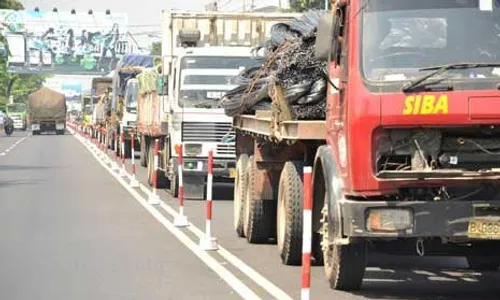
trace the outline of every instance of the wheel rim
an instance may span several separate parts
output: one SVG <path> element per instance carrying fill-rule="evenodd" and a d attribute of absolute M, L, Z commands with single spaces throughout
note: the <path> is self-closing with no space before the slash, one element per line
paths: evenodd
<path fill-rule="evenodd" d="M 234 197 L 233 212 L 234 219 L 233 221 L 235 230 L 238 230 L 239 225 L 240 221 L 241 207 L 240 186 L 240 177 L 239 166 L 237 166 L 234 187 L 234 194 L 233 199 Z"/>
<path fill-rule="evenodd" d="M 283 197 L 282 193 L 279 193 L 278 205 L 277 224 L 277 238 L 278 248 L 280 252 L 282 251 L 286 233 L 285 231 L 286 213 L 284 197 Z"/>
<path fill-rule="evenodd" d="M 322 210 L 322 221 L 321 219 L 322 226 L 321 231 L 322 235 L 321 246 L 323 254 L 324 268 L 327 278 L 330 278 L 331 274 L 333 270 L 334 262 L 333 263 L 334 246 L 331 246 L 329 240 L 328 217 L 328 209 L 326 203 Z"/>

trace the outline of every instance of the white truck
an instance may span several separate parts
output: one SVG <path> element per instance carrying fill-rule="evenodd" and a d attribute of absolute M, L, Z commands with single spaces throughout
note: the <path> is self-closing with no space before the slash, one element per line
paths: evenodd
<path fill-rule="evenodd" d="M 157 104 L 150 100 L 139 97 L 138 131 L 141 139 L 141 166 L 147 166 L 151 179 L 153 174 L 152 157 L 155 139 L 160 139 L 159 185 L 167 185 L 174 196 L 177 196 L 178 175 L 177 158 L 181 145 L 183 156 L 183 172 L 184 194 L 187 199 L 204 199 L 208 152 L 212 149 L 214 156 L 214 181 L 233 182 L 235 174 L 235 152 L 234 133 L 232 129 L 232 118 L 227 117 L 218 105 L 218 100 L 228 91 L 237 86 L 234 81 L 238 73 L 246 68 L 262 65 L 260 61 L 252 57 L 251 46 L 256 46 L 268 38 L 271 26 L 278 22 L 282 22 L 297 16 L 297 14 L 267 13 L 188 12 L 164 10 L 162 24 L 162 67 L 157 90 L 160 99 Z"/>

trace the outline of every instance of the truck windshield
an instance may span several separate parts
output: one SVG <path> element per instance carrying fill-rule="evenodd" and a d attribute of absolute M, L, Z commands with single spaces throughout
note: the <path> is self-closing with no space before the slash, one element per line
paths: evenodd
<path fill-rule="evenodd" d="M 137 107 L 138 91 L 139 90 L 138 83 L 136 82 L 131 82 L 131 83 L 127 85 L 126 98 L 126 106 L 129 108 L 135 108 Z"/>
<path fill-rule="evenodd" d="M 261 65 L 258 61 L 250 57 L 194 57 L 190 57 L 186 57 L 181 60 L 180 86 L 179 95 L 179 106 L 184 107 L 196 107 L 211 108 L 217 106 L 217 101 L 228 91 L 236 87 L 235 78 L 244 69 L 251 67 Z"/>
<path fill-rule="evenodd" d="M 181 59 L 180 66 L 180 70 L 187 69 L 231 69 L 248 68 L 260 65 L 259 61 L 250 57 L 243 57 L 233 56 L 235 57 L 227 56 L 189 56 Z"/>
<path fill-rule="evenodd" d="M 21 104 L 11 104 L 7 106 L 9 113 L 17 113 L 24 112 L 26 109 L 25 105 Z"/>
<path fill-rule="evenodd" d="M 459 63 L 500 63 L 500 0 L 366 0 L 363 9 L 362 63 L 363 75 L 370 81 L 406 81 L 420 76 L 430 71 L 422 71 L 420 68 Z M 473 78 L 498 78 L 500 74 L 500 69 L 491 67 L 455 70 L 448 71 L 446 77 L 451 79 L 466 80 L 476 80 Z"/>

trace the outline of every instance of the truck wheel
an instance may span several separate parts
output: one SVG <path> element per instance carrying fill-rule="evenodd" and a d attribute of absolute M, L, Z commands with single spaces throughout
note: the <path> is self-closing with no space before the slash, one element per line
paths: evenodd
<path fill-rule="evenodd" d="M 143 167 L 147 167 L 148 161 L 149 144 L 147 143 L 147 139 L 143 136 L 141 136 L 141 140 L 140 145 L 141 143 L 140 161 L 140 165 Z"/>
<path fill-rule="evenodd" d="M 251 156 L 248 161 L 247 170 L 247 192 L 245 198 L 245 220 L 244 218 L 245 235 L 249 243 L 266 243 L 272 236 L 271 230 L 273 227 L 272 225 L 274 218 L 272 214 L 273 210 L 273 205 L 276 205 L 275 201 L 269 200 L 264 200 L 260 199 L 260 195 L 255 193 L 256 169 L 257 167 L 255 161 L 254 156 Z"/>
<path fill-rule="evenodd" d="M 279 252 L 283 264 L 288 265 L 301 265 L 302 245 L 302 235 L 303 193 L 302 170 L 303 164 L 299 162 L 290 162 L 286 162 L 280 176 L 277 212 L 277 239 Z"/>
<path fill-rule="evenodd" d="M 243 237 L 245 236 L 244 231 L 244 209 L 245 205 L 244 204 L 245 196 L 247 192 L 247 173 L 246 168 L 248 164 L 248 154 L 241 154 L 238 159 L 236 166 L 236 173 L 234 185 L 234 204 L 233 202 L 234 214 L 233 216 L 234 220 L 234 227 L 238 236 Z"/>
<path fill-rule="evenodd" d="M 148 185 L 153 186 L 154 163 L 154 141 L 151 142 L 153 143 L 149 146 L 148 163 Z M 166 186 L 166 182 L 167 180 L 164 171 L 158 169 L 157 174 L 157 188 L 165 188 Z"/>
<path fill-rule="evenodd" d="M 131 159 L 131 141 L 126 141 L 124 142 L 125 144 L 124 150 L 125 156 L 125 158 L 129 159 L 130 157 Z"/>
<path fill-rule="evenodd" d="M 177 198 L 178 196 L 178 186 L 179 184 L 178 179 L 177 172 L 178 171 L 174 170 L 172 175 L 171 176 L 169 186 L 169 191 L 172 196 L 172 197 Z"/>
<path fill-rule="evenodd" d="M 322 231 L 323 235 L 322 239 L 323 259 L 326 276 L 332 289 L 347 291 L 359 290 L 361 286 L 366 266 L 366 243 L 363 242 L 349 245 L 334 245 L 333 240 L 335 236 L 335 226 L 338 226 L 328 217 L 328 197 L 325 197 L 325 206 L 322 211 Z"/>

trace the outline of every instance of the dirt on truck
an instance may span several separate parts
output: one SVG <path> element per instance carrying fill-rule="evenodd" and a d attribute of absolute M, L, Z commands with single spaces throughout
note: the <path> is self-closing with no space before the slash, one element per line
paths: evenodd
<path fill-rule="evenodd" d="M 44 87 L 29 95 L 28 103 L 29 121 L 31 125 L 33 135 L 38 135 L 44 132 L 54 132 L 59 135 L 65 134 L 66 122 L 66 116 L 67 108 L 65 95 L 51 89 Z"/>
<path fill-rule="evenodd" d="M 500 109 L 498 105 L 499 51 L 495 44 L 500 42 L 497 26 L 500 10 L 498 6 L 485 7 L 477 1 L 350 0 L 334 2 L 332 14 L 324 14 L 319 19 L 312 16 L 283 25 L 267 46 L 266 61 L 263 68 L 241 74 L 243 85 L 227 93 L 220 102 L 228 116 L 234 116 L 233 127 L 236 132 L 237 165 L 234 201 L 234 225 L 237 234 L 252 243 L 267 243 L 275 238 L 283 264 L 301 264 L 302 249 L 303 166 L 311 166 L 313 202 L 312 215 L 312 257 L 317 264 L 323 264 L 330 287 L 339 290 L 361 289 L 369 251 L 416 256 L 464 256 L 470 269 L 482 271 L 497 271 L 500 265 L 500 161 L 497 156 L 500 150 Z"/>

